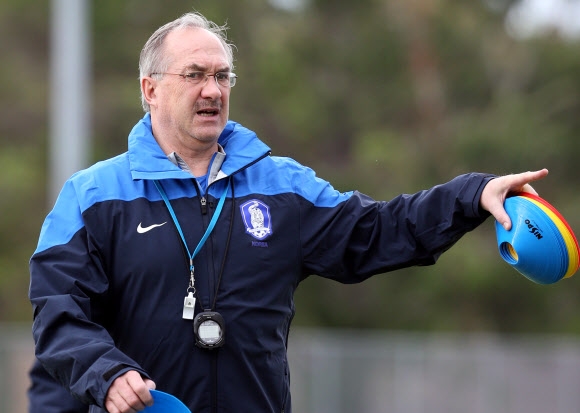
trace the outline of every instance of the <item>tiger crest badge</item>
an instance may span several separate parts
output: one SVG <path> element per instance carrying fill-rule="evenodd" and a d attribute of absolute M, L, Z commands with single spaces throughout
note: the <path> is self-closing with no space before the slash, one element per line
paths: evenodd
<path fill-rule="evenodd" d="M 253 199 L 243 203 L 240 207 L 243 221 L 246 228 L 246 232 L 248 233 L 258 240 L 263 240 L 272 234 L 270 207 L 258 199 Z"/>

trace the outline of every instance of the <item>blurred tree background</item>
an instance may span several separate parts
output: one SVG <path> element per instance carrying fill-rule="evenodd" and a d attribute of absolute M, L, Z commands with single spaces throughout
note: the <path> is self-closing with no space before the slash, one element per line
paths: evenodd
<path fill-rule="evenodd" d="M 145 41 L 156 28 L 186 12 L 196 9 L 219 24 L 228 23 L 230 39 L 237 45 L 236 66 L 239 82 L 232 94 L 231 118 L 255 130 L 272 148 L 275 155 L 288 155 L 311 167 L 341 191 L 357 189 L 380 200 L 426 188 L 471 170 L 503 174 L 547 167 L 551 174 L 534 187 L 565 216 L 572 228 L 580 232 L 578 156 L 580 152 L 580 42 L 560 36 L 557 31 L 525 39 L 512 36 L 506 28 L 506 15 L 516 2 L 507 0 L 466 1 L 456 0 L 248 0 L 99 0 L 91 3 L 92 69 L 92 162 L 126 151 L 126 135 L 142 115 L 139 99 L 138 56 Z M 431 267 L 413 268 L 378 276 L 358 285 L 347 286 L 312 276 L 302 283 L 296 294 L 297 314 L 293 325 L 419 330 L 580 333 L 580 281 L 574 277 L 550 286 L 534 285 L 505 263 L 498 253 L 492 219 L 468 235 Z M 31 321 L 31 311 L 27 298 L 29 257 L 34 250 L 43 219 L 48 211 L 47 176 L 50 1 L 4 0 L 0 4 L 0 40 L 2 56 L 0 91 L 0 321 Z"/>

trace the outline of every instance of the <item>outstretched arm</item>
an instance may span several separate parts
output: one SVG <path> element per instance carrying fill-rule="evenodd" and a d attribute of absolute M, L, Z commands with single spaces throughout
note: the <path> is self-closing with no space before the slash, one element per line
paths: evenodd
<path fill-rule="evenodd" d="M 497 221 L 507 230 L 511 229 L 511 221 L 503 206 L 506 198 L 510 193 L 519 192 L 526 192 L 538 195 L 536 191 L 531 186 L 529 183 L 543 178 L 548 174 L 548 169 L 544 169 L 536 171 L 502 176 L 489 181 L 483 190 L 480 200 L 480 206 L 492 214 Z"/>

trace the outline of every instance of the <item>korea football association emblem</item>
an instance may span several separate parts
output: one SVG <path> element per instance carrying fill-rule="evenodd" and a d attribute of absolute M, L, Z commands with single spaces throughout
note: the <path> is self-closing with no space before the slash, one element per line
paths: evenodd
<path fill-rule="evenodd" d="M 246 232 L 248 233 L 258 240 L 263 240 L 272 234 L 271 224 L 270 207 L 261 201 L 256 199 L 253 199 L 246 202 L 240 206 L 242 217 L 246 228 Z"/>

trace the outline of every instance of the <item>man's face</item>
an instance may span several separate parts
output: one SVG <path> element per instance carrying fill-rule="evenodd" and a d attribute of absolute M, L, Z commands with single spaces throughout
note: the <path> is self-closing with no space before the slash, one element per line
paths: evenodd
<path fill-rule="evenodd" d="M 230 87 L 218 85 L 213 76 L 206 76 L 197 84 L 187 78 L 177 75 L 186 75 L 195 72 L 202 72 L 206 75 L 213 75 L 218 72 L 230 72 L 231 68 L 224 48 L 217 37 L 204 29 L 190 28 L 173 31 L 167 35 L 164 44 L 164 54 L 169 62 L 166 74 L 161 79 L 154 81 L 155 89 L 150 105 L 152 117 L 155 117 L 161 133 L 171 135 L 170 139 L 178 139 L 183 146 L 195 143 L 191 139 L 208 143 L 215 142 L 225 127 L 229 114 L 229 105 Z"/>

